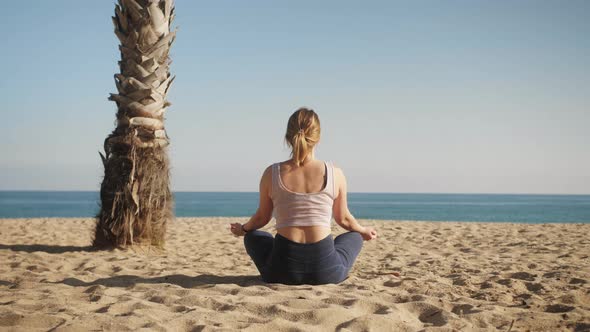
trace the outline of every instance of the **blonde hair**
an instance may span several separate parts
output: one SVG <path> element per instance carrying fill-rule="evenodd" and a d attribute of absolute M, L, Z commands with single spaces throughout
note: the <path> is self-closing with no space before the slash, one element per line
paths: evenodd
<path fill-rule="evenodd" d="M 320 123 L 318 115 L 311 109 L 305 108 L 300 108 L 291 115 L 289 119 L 285 136 L 285 140 L 292 149 L 291 155 L 297 166 L 301 166 L 313 148 L 318 142 L 320 138 Z"/>

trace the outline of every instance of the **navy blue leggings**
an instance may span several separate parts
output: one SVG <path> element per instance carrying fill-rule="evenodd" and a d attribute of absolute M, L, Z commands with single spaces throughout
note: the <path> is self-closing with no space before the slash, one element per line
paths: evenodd
<path fill-rule="evenodd" d="M 319 284 L 338 283 L 346 279 L 351 268 L 363 245 L 362 236 L 356 232 L 350 232 L 339 235 L 334 240 L 331 234 L 319 242 L 308 244 L 296 243 L 278 234 L 274 237 L 268 232 L 255 230 L 247 233 L 244 238 L 244 242 L 247 253 L 251 257 L 265 282 L 289 284 L 310 284 L 315 285 Z"/>

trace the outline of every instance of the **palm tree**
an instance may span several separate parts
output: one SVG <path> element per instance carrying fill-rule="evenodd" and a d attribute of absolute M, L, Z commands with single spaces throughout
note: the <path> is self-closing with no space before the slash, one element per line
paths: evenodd
<path fill-rule="evenodd" d="M 120 41 L 120 73 L 115 75 L 115 82 L 118 94 L 111 94 L 109 99 L 117 103 L 116 127 L 104 142 L 105 154 L 100 153 L 105 171 L 100 193 L 101 209 L 98 215 L 94 242 L 94 246 L 124 246 L 136 244 L 163 246 L 167 223 L 173 218 L 173 199 L 169 186 L 169 163 L 166 150 L 169 140 L 164 128 L 164 115 L 169 104 L 165 97 L 174 78 L 169 72 L 169 52 L 176 33 L 169 30 L 175 16 L 173 0 L 118 0 L 113 18 L 115 33 Z"/>

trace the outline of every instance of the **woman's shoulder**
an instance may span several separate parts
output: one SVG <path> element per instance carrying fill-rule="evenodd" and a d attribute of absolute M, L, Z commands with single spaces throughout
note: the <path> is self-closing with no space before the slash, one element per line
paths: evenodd
<path fill-rule="evenodd" d="M 272 182 L 273 175 L 272 174 L 273 164 L 266 167 L 261 177 L 260 183 L 261 181 L 261 186 L 265 186 L 269 189 Z"/>
<path fill-rule="evenodd" d="M 335 172 L 338 171 L 338 172 L 342 172 L 342 170 L 338 165 L 336 162 L 332 161 L 326 161 L 327 164 L 331 165 Z"/>
<path fill-rule="evenodd" d="M 333 170 L 334 177 L 338 183 L 339 182 L 340 182 L 343 177 L 344 179 L 344 173 L 342 169 L 336 163 L 332 162 L 331 163 Z"/>
<path fill-rule="evenodd" d="M 334 161 L 330 160 L 322 161 L 324 160 L 318 160 L 318 162 L 320 162 L 332 168 L 332 173 L 335 178 L 339 178 L 343 177 L 343 172 L 342 170 Z"/>
<path fill-rule="evenodd" d="M 263 176 L 270 175 L 272 174 L 272 171 L 275 166 L 276 168 L 277 163 L 273 163 L 273 164 L 267 166 L 264 171 L 263 174 Z"/>

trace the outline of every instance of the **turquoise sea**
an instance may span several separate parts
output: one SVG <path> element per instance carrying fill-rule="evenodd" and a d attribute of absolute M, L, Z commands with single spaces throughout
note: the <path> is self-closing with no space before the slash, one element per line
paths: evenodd
<path fill-rule="evenodd" d="M 590 223 L 590 195 L 528 195 L 506 194 L 430 194 L 386 193 L 349 193 L 349 208 L 357 218 L 378 219 L 441 221 L 478 221 L 501 222 L 543 223 L 554 223 L 575 222 Z M 99 209 L 99 199 L 98 192 L 31 191 L 0 191 L 0 218 L 65 217 L 93 217 Z M 258 200 L 258 193 L 248 192 L 175 192 L 176 215 L 180 217 L 225 216 L 248 216 L 256 211 Z"/>

